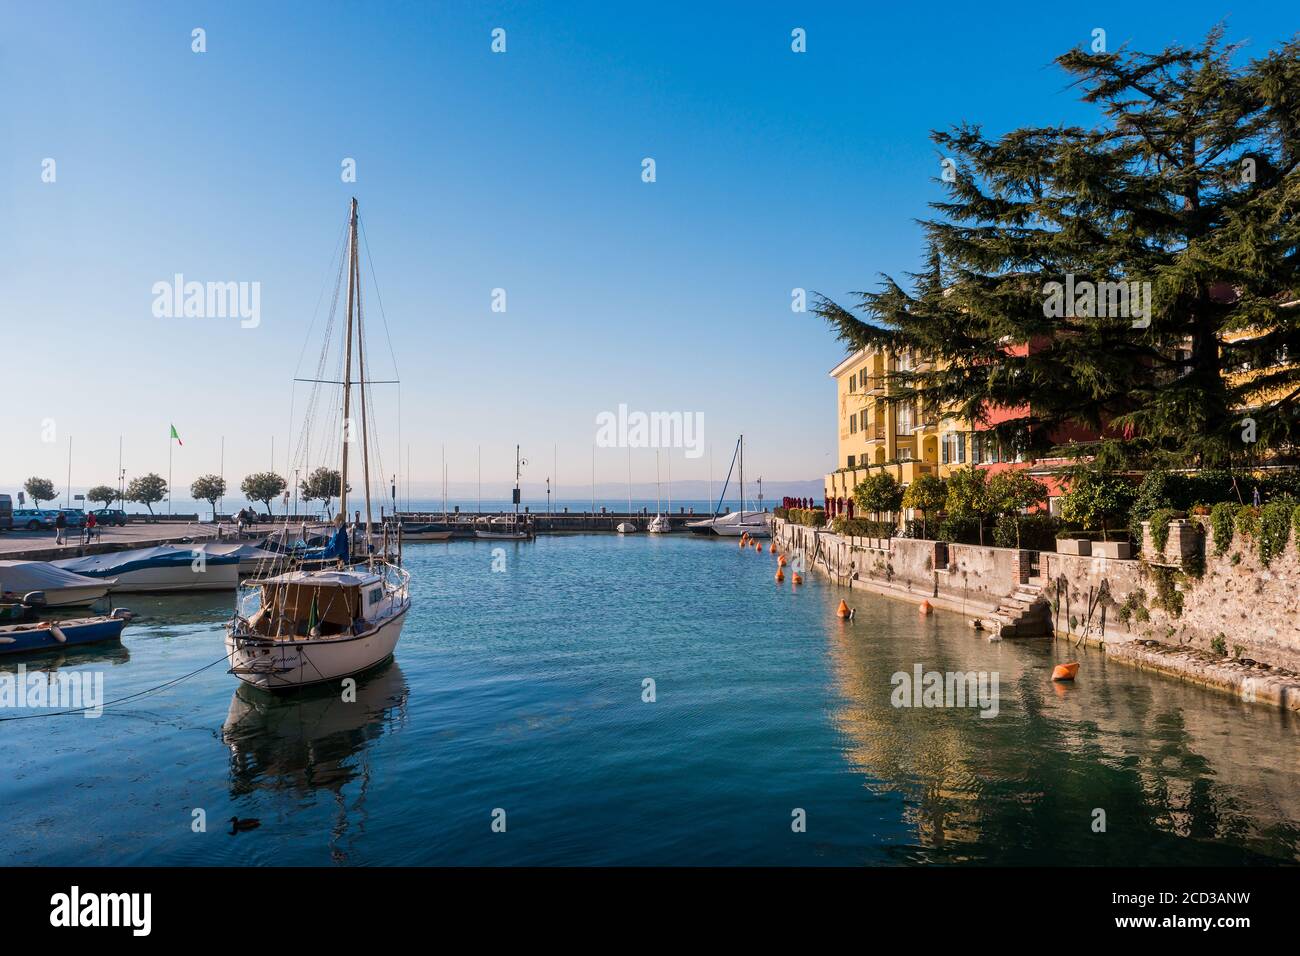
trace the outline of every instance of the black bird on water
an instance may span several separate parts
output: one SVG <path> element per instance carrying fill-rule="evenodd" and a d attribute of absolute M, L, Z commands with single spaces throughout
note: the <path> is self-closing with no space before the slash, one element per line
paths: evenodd
<path fill-rule="evenodd" d="M 234 835 L 240 832 L 249 831 L 260 827 L 260 820 L 255 818 L 248 818 L 242 820 L 236 816 L 232 816 L 230 819 L 231 826 L 230 835 Z"/>

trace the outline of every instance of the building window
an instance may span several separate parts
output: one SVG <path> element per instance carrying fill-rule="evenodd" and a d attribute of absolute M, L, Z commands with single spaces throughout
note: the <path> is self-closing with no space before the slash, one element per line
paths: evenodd
<path fill-rule="evenodd" d="M 851 393 L 856 392 L 857 372 L 850 375 L 848 382 L 848 391 Z"/>
<path fill-rule="evenodd" d="M 847 458 L 847 467 L 851 469 L 855 467 L 855 456 L 850 454 Z"/>
<path fill-rule="evenodd" d="M 965 434 L 957 432 L 948 432 L 943 437 L 941 451 L 941 462 L 945 464 L 958 464 L 966 462 Z"/>
<path fill-rule="evenodd" d="M 858 422 L 857 413 L 850 414 L 849 423 L 849 434 L 856 434 L 858 427 Z"/>
<path fill-rule="evenodd" d="M 896 406 L 896 432 L 899 434 L 910 434 L 914 426 L 914 407 L 913 403 L 909 401 Z"/>

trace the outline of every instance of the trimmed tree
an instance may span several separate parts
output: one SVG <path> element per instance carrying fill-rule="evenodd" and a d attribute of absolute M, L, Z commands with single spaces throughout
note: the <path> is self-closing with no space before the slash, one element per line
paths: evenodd
<path fill-rule="evenodd" d="M 1041 505 L 1048 500 L 1047 486 L 1020 470 L 1009 469 L 993 474 L 986 483 L 986 495 L 991 516 L 1010 515 L 1016 519 L 1016 547 L 1020 548 L 1020 513 L 1035 505 Z"/>
<path fill-rule="evenodd" d="M 880 472 L 869 476 L 857 484 L 853 493 L 854 500 L 860 509 L 873 513 L 878 521 L 881 512 L 897 512 L 900 508 L 903 496 L 903 489 L 892 475 L 885 472 Z"/>
<path fill-rule="evenodd" d="M 24 484 L 24 489 L 31 500 L 35 508 L 40 509 L 40 501 L 53 501 L 56 497 L 56 492 L 52 480 L 36 477 L 30 477 Z"/>
<path fill-rule="evenodd" d="M 947 491 L 944 481 L 936 475 L 924 474 L 919 476 L 906 488 L 902 500 L 902 507 L 920 510 L 922 514 L 923 536 L 928 538 L 928 518 L 931 513 L 937 513 L 943 509 L 946 499 Z"/>
<path fill-rule="evenodd" d="M 108 508 L 118 497 L 118 490 L 112 486 L 102 485 L 91 487 L 87 493 L 87 498 L 94 502 L 102 502 L 104 508 Z"/>
<path fill-rule="evenodd" d="M 969 466 L 952 471 L 946 482 L 947 493 L 943 509 L 949 518 L 964 522 L 977 522 L 979 531 L 979 542 L 982 546 L 984 542 L 983 532 L 985 523 L 993 513 L 988 491 L 987 475 L 983 470 Z"/>
<path fill-rule="evenodd" d="M 1067 522 L 1079 524 L 1086 530 L 1100 528 L 1104 542 L 1108 536 L 1108 525 L 1122 524 L 1133 505 L 1136 493 L 1131 483 L 1119 475 L 1090 471 L 1080 471 L 1070 478 L 1068 490 L 1061 498 L 1061 518 Z"/>
<path fill-rule="evenodd" d="M 240 490 L 249 501 L 259 501 L 266 504 L 268 518 L 271 514 L 273 501 L 284 491 L 287 486 L 286 480 L 276 473 L 270 471 L 251 474 L 245 477 L 241 483 Z"/>
<path fill-rule="evenodd" d="M 212 474 L 208 474 L 195 479 L 190 488 L 192 499 L 207 501 L 211 506 L 215 515 L 218 500 L 222 498 L 226 491 L 226 483 L 222 477 Z"/>
<path fill-rule="evenodd" d="M 148 509 L 151 516 L 153 515 L 152 505 L 164 500 L 168 492 L 168 486 L 166 481 L 156 473 L 149 473 L 143 476 L 133 478 L 126 489 L 126 500 L 132 502 L 145 505 Z"/>
<path fill-rule="evenodd" d="M 329 512 L 331 501 L 340 495 L 341 477 L 339 471 L 322 467 L 318 467 L 300 482 L 299 494 L 304 501 L 318 500 L 323 502 L 324 511 Z M 352 490 L 349 484 L 348 491 Z"/>

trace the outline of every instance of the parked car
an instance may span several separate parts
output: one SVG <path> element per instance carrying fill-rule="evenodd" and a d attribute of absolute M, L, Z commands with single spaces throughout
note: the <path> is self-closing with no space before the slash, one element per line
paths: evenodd
<path fill-rule="evenodd" d="M 13 513 L 13 525 L 15 529 L 35 530 L 50 529 L 54 528 L 55 518 L 53 512 L 36 509 L 15 509 Z"/>
<path fill-rule="evenodd" d="M 68 508 L 57 509 L 55 513 L 62 512 L 65 516 L 67 528 L 80 528 L 84 525 L 86 517 L 85 512 L 80 509 Z"/>
<path fill-rule="evenodd" d="M 104 526 L 125 526 L 128 520 L 127 515 L 124 511 L 119 509 L 103 508 L 94 511 L 97 523 Z"/>

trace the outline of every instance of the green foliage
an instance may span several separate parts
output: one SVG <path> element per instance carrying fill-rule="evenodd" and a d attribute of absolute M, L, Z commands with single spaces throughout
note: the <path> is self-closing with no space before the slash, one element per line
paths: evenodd
<path fill-rule="evenodd" d="M 984 470 L 969 466 L 953 471 L 946 481 L 947 491 L 944 509 L 946 517 L 945 526 L 952 528 L 974 526 L 978 531 L 978 540 L 982 545 L 984 522 L 992 516 L 991 500 L 988 493 L 987 475 Z"/>
<path fill-rule="evenodd" d="M 328 511 L 331 501 L 341 495 L 341 477 L 339 471 L 319 466 L 300 482 L 299 493 L 304 501 L 321 500 Z M 259 497 L 254 497 L 245 493 L 252 500 L 264 500 Z M 352 490 L 350 485 L 347 490 Z"/>
<path fill-rule="evenodd" d="M 1156 594 L 1153 600 L 1155 605 L 1163 610 L 1171 617 L 1176 618 L 1180 617 L 1183 609 L 1184 595 L 1176 586 L 1176 582 L 1181 576 L 1172 568 L 1158 566 L 1150 568 L 1156 585 Z"/>
<path fill-rule="evenodd" d="M 1214 554 L 1219 557 L 1226 553 L 1232 541 L 1235 515 L 1237 508 L 1233 503 L 1224 501 L 1213 506 L 1210 513 L 1210 522 L 1214 546 Z"/>
<path fill-rule="evenodd" d="M 215 510 L 217 501 L 223 497 L 226 491 L 226 482 L 218 475 L 210 474 L 198 477 L 191 485 L 191 496 L 196 500 L 208 501 Z"/>
<path fill-rule="evenodd" d="M 1226 635 L 1221 632 L 1212 639 L 1210 645 L 1212 651 L 1220 656 L 1227 656 L 1227 650 Z"/>
<path fill-rule="evenodd" d="M 860 518 L 851 518 L 841 515 L 834 518 L 832 522 L 832 528 L 835 533 L 848 536 L 855 536 L 879 538 L 889 538 L 897 534 L 897 526 L 891 521 L 876 521 Z"/>
<path fill-rule="evenodd" d="M 790 508 L 787 514 L 788 520 L 796 524 L 809 527 L 822 527 L 826 522 L 826 514 L 824 508 L 805 509 L 801 508 Z"/>
<path fill-rule="evenodd" d="M 1177 512 L 1169 508 L 1161 508 L 1150 516 L 1150 528 L 1151 540 L 1157 555 L 1163 556 L 1168 539 L 1170 522 L 1176 517 Z"/>
<path fill-rule="evenodd" d="M 1145 591 L 1140 587 L 1130 592 L 1118 610 L 1118 615 L 1123 622 L 1127 624 L 1131 618 L 1140 613 L 1145 616 L 1137 618 L 1144 621 L 1150 616 L 1146 614 L 1145 604 L 1147 597 Z"/>
<path fill-rule="evenodd" d="M 921 537 L 928 537 L 928 522 L 932 515 L 937 517 L 946 502 L 947 490 L 945 482 L 936 475 L 924 474 L 917 477 L 905 490 L 902 501 L 902 507 L 921 511 Z"/>
<path fill-rule="evenodd" d="M 870 475 L 856 485 L 853 494 L 854 501 L 862 511 L 878 515 L 882 513 L 894 513 L 900 509 L 904 493 L 902 488 L 893 475 L 885 472 L 878 472 Z"/>
<path fill-rule="evenodd" d="M 1265 567 L 1269 566 L 1272 559 L 1284 552 L 1290 533 L 1293 515 L 1296 510 L 1295 501 L 1289 498 L 1281 498 L 1263 506 L 1260 512 L 1259 531 L 1257 543 L 1260 560 Z"/>
<path fill-rule="evenodd" d="M 974 422 L 990 407 L 1017 411 L 996 424 L 997 437 L 1029 452 L 1045 448 L 1062 429 L 1101 422 L 1132 432 L 1131 453 L 1218 464 L 1243 453 L 1240 416 L 1259 390 L 1259 377 L 1225 374 L 1244 365 L 1265 371 L 1269 391 L 1285 395 L 1300 386 L 1300 363 L 1278 363 L 1277 353 L 1298 341 L 1300 311 L 1283 307 L 1300 284 L 1294 215 L 1297 103 L 1300 99 L 1300 37 L 1292 37 L 1251 59 L 1214 28 L 1201 43 L 1146 52 L 1127 47 L 1097 53 L 1081 45 L 1056 58 L 1066 80 L 1044 79 L 1047 88 L 1071 87 L 1099 118 L 1091 128 L 1059 125 L 1018 128 L 990 137 L 976 117 L 931 137 L 956 168 L 925 227 L 928 262 L 908 286 L 890 277 L 846 308 L 822 297 L 813 307 L 852 349 L 877 345 L 934 359 L 925 369 L 892 373 L 890 400 L 932 402 Z M 1146 314 L 1105 308 L 1064 309 L 1060 290 L 1068 275 L 1091 283 L 1150 283 Z M 1274 447 L 1300 438 L 1300 403 L 1275 401 L 1258 417 L 1257 447 Z M 1046 339 L 1051 344 L 1019 354 L 1005 345 Z M 1216 283 L 1232 285 L 1232 300 L 1213 294 Z M 1266 332 L 1248 337 L 1229 334 L 1249 326 Z M 1247 157 L 1256 175 L 1241 175 Z"/>
<path fill-rule="evenodd" d="M 95 502 L 102 502 L 105 508 L 109 507 L 118 497 L 118 489 L 114 487 L 105 485 L 91 487 L 87 493 L 88 500 Z"/>
<path fill-rule="evenodd" d="M 1135 494 L 1131 483 L 1121 475 L 1085 471 L 1072 477 L 1067 491 L 1061 498 L 1061 517 L 1065 522 L 1078 525 L 1087 530 L 1101 529 L 1103 540 L 1108 536 L 1109 529 L 1121 521 L 1132 509 Z"/>
<path fill-rule="evenodd" d="M 1241 505 L 1236 510 L 1234 521 L 1234 527 L 1236 532 L 1251 538 L 1257 538 L 1259 534 L 1259 509 L 1249 505 Z"/>
<path fill-rule="evenodd" d="M 56 497 L 56 492 L 52 480 L 36 477 L 29 477 L 24 484 L 24 488 L 34 507 L 39 508 L 42 501 L 53 501 Z"/>
<path fill-rule="evenodd" d="M 167 496 L 168 490 L 167 482 L 156 473 L 150 473 L 132 479 L 126 490 L 125 500 L 145 505 L 152 515 L 152 505 L 161 501 Z"/>
<path fill-rule="evenodd" d="M 241 483 L 240 490 L 249 501 L 262 501 L 266 506 L 268 516 L 271 512 L 272 501 L 284 492 L 287 486 L 285 479 L 276 473 L 270 471 L 251 474 L 245 477 Z M 322 499 L 327 502 L 338 494 L 339 472 L 318 467 L 302 484 L 301 492 L 304 500 Z M 312 494 L 308 495 L 308 486 L 314 479 L 318 483 L 312 486 Z"/>
<path fill-rule="evenodd" d="M 1035 513 L 1027 515 L 1001 515 L 996 520 L 993 531 L 993 541 L 996 546 L 1006 548 L 1023 548 L 1033 550 L 1054 550 L 1058 523 L 1056 519 L 1046 513 Z"/>

